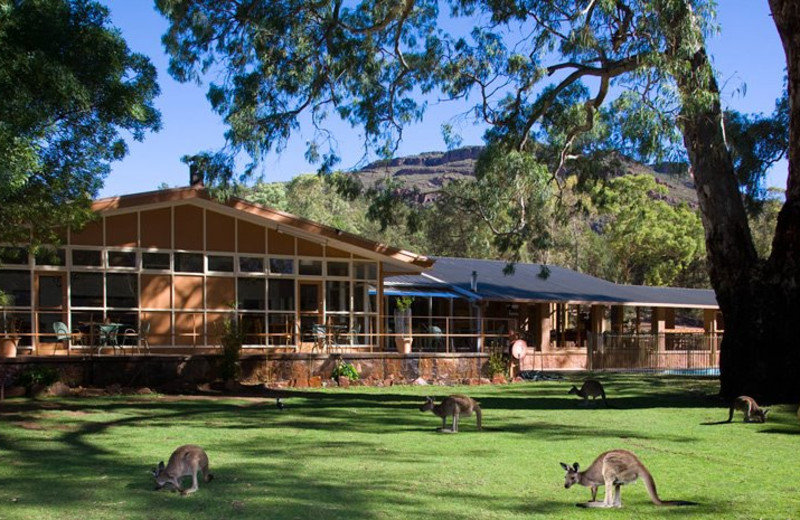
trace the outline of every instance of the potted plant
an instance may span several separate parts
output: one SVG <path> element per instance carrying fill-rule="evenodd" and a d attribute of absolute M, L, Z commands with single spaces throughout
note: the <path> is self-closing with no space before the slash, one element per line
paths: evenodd
<path fill-rule="evenodd" d="M 396 348 L 399 353 L 407 354 L 411 353 L 411 349 L 413 340 L 412 333 L 412 319 L 411 306 L 415 298 L 408 296 L 396 297 L 395 304 L 395 342 Z"/>
<path fill-rule="evenodd" d="M 17 320 L 9 315 L 7 308 L 13 304 L 13 296 L 7 293 L 0 291 L 0 306 L 3 308 L 2 313 L 2 334 L 0 334 L 0 357 L 7 358 L 16 357 L 19 338 L 17 328 Z"/>

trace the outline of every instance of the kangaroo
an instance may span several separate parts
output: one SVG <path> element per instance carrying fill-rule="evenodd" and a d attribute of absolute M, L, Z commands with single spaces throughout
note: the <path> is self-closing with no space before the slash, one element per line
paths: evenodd
<path fill-rule="evenodd" d="M 166 484 L 170 484 L 184 496 L 198 490 L 197 472 L 202 471 L 204 483 L 212 480 L 213 476 L 209 471 L 209 461 L 206 453 L 201 447 L 194 445 L 184 445 L 179 447 L 172 453 L 166 466 L 162 460 L 153 472 L 157 485 L 156 490 L 162 489 Z M 188 489 L 182 489 L 180 485 L 180 478 L 192 475 L 192 487 Z"/>
<path fill-rule="evenodd" d="M 573 385 L 568 394 L 578 395 L 584 399 L 583 403 L 584 407 L 588 405 L 588 398 L 592 396 L 593 402 L 598 396 L 602 397 L 604 406 L 608 407 L 608 406 L 604 389 L 602 385 L 598 380 L 592 379 L 586 379 L 580 389 Z"/>
<path fill-rule="evenodd" d="M 657 505 L 664 506 L 697 505 L 693 502 L 683 501 L 664 501 L 659 498 L 652 475 L 633 453 L 625 450 L 613 450 L 604 453 L 597 457 L 587 470 L 579 472 L 579 466 L 577 462 L 571 467 L 564 463 L 560 463 L 562 468 L 566 470 L 565 483 L 565 488 L 569 488 L 576 483 L 591 488 L 592 500 L 586 503 L 576 504 L 580 507 L 603 508 L 622 507 L 620 489 L 622 485 L 633 482 L 640 477 L 644 483 L 652 502 Z M 597 490 L 599 486 L 605 486 L 605 499 L 601 502 L 596 501 Z"/>
<path fill-rule="evenodd" d="M 748 423 L 751 422 L 762 423 L 766 422 L 767 414 L 769 413 L 769 409 L 765 408 L 760 408 L 753 398 L 746 396 L 741 396 L 736 398 L 730 407 L 728 420 L 725 422 L 732 422 L 735 409 L 744 412 L 744 422 Z"/>
<path fill-rule="evenodd" d="M 424 412 L 430 410 L 436 415 L 442 418 L 442 427 L 436 431 L 442 432 L 458 433 L 458 422 L 460 416 L 471 416 L 473 412 L 476 414 L 477 424 L 477 429 L 481 431 L 482 412 L 478 402 L 468 396 L 462 395 L 452 395 L 443 399 L 441 403 L 436 406 L 433 397 L 426 397 L 426 402 L 420 407 L 420 411 Z M 446 430 L 446 420 L 447 416 L 453 416 L 452 430 Z"/>

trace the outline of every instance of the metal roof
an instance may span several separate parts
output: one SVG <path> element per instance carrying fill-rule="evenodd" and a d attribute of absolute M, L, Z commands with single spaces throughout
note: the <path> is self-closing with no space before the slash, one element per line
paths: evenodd
<path fill-rule="evenodd" d="M 419 275 L 392 276 L 385 279 L 387 289 L 398 292 L 401 287 L 424 287 L 430 290 L 456 291 L 468 299 L 495 301 L 525 301 L 619 305 L 707 308 L 718 308 L 713 290 L 664 287 L 638 286 L 618 284 L 554 265 L 547 265 L 548 276 L 542 276 L 542 266 L 538 264 L 515 263 L 513 274 L 506 275 L 503 271 L 507 265 L 506 261 L 440 257 L 435 259 L 433 267 Z M 476 274 L 477 290 L 471 288 L 473 270 Z"/>

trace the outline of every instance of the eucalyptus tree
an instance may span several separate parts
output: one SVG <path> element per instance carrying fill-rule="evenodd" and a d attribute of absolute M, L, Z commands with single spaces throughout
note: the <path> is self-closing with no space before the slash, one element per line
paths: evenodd
<path fill-rule="evenodd" d="M 127 150 L 121 130 L 141 141 L 146 131 L 160 128 L 160 115 L 152 103 L 158 92 L 155 69 L 146 57 L 131 51 L 116 29 L 110 26 L 107 8 L 89 0 L 0 0 L 0 167 L 0 243 L 51 243 L 59 240 L 59 230 L 68 225 L 78 227 L 91 217 L 90 206 L 109 170 L 109 163 L 124 156 Z"/>
<path fill-rule="evenodd" d="M 207 97 L 227 123 L 228 152 L 245 152 L 257 160 L 270 150 L 281 150 L 305 113 L 318 133 L 306 152 L 330 167 L 336 155 L 324 146 L 333 138 L 326 118 L 337 117 L 362 129 L 366 146 L 390 154 L 408 124 L 422 119 L 428 98 L 436 96 L 470 102 L 472 116 L 488 125 L 486 140 L 510 152 L 533 153 L 540 142 L 550 149 L 547 162 L 555 182 L 578 158 L 594 151 L 582 136 L 597 129 L 598 115 L 606 108 L 613 121 L 606 129 L 606 144 L 647 157 L 657 157 L 666 148 L 681 142 L 692 168 L 704 228 L 710 278 L 725 318 L 726 333 L 722 349 L 722 394 L 732 397 L 744 392 L 771 398 L 800 398 L 797 376 L 800 360 L 794 323 L 800 312 L 800 173 L 796 172 L 800 151 L 800 69 L 798 30 L 800 7 L 794 0 L 769 0 L 787 54 L 790 138 L 788 187 L 768 260 L 762 262 L 756 254 L 725 134 L 718 85 L 703 41 L 713 22 L 712 0 L 448 0 L 276 1 L 156 0 L 171 24 L 164 40 L 171 57 L 171 73 L 184 82 L 213 75 Z M 519 219 L 508 227 L 526 233 L 525 222 Z"/>

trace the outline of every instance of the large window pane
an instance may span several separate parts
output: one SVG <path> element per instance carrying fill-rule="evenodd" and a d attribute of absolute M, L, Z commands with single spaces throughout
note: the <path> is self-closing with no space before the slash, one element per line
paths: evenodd
<path fill-rule="evenodd" d="M 269 308 L 272 311 L 295 311 L 295 284 L 294 280 L 278 280 L 270 279 L 268 284 Z"/>
<path fill-rule="evenodd" d="M 276 258 L 269 258 L 269 270 L 271 274 L 294 274 L 294 265 L 292 259 Z"/>
<path fill-rule="evenodd" d="M 71 274 L 71 282 L 70 286 L 71 296 L 70 300 L 72 306 L 81 307 L 103 307 L 103 275 L 99 273 L 78 273 L 76 272 Z"/>
<path fill-rule="evenodd" d="M 237 280 L 238 290 L 238 308 L 242 310 L 261 310 L 265 309 L 265 280 L 258 278 L 240 278 Z"/>
<path fill-rule="evenodd" d="M 66 252 L 62 249 L 55 250 L 49 249 L 42 249 L 37 253 L 35 258 L 36 262 L 36 265 L 49 266 L 62 266 L 66 265 Z"/>
<path fill-rule="evenodd" d="M 0 247 L 0 264 L 5 265 L 28 265 L 29 257 L 27 249 L 19 247 Z"/>
<path fill-rule="evenodd" d="M 108 263 L 109 267 L 122 267 L 135 268 L 137 264 L 136 263 L 137 257 L 136 252 L 128 251 L 108 251 Z"/>
<path fill-rule="evenodd" d="M 175 272 L 203 273 L 203 255 L 198 253 L 175 253 L 174 257 L 175 263 Z"/>
<path fill-rule="evenodd" d="M 29 307 L 31 303 L 30 276 L 30 271 L 5 271 L 0 271 L 0 290 L 11 296 L 12 300 L 10 306 Z"/>
<path fill-rule="evenodd" d="M 257 257 L 240 257 L 239 261 L 240 267 L 240 272 L 264 272 L 264 263 L 263 258 Z"/>
<path fill-rule="evenodd" d="M 102 264 L 101 252 L 96 250 L 72 250 L 72 264 L 76 266 L 83 266 L 100 267 Z"/>
<path fill-rule="evenodd" d="M 349 263 L 345 262 L 337 262 L 329 261 L 327 264 L 327 272 L 328 276 L 332 276 L 349 277 Z"/>
<path fill-rule="evenodd" d="M 170 270 L 170 253 L 158 253 L 144 252 L 142 255 L 142 269 Z"/>
<path fill-rule="evenodd" d="M 343 311 L 349 311 L 350 283 L 345 281 L 326 281 L 326 308 L 328 312 Z"/>
<path fill-rule="evenodd" d="M 322 275 L 322 262 L 319 260 L 304 260 L 300 259 L 299 262 L 299 273 L 302 275 Z"/>
<path fill-rule="evenodd" d="M 377 264 L 373 262 L 354 262 L 354 274 L 356 279 L 367 280 L 377 280 Z"/>
<path fill-rule="evenodd" d="M 208 255 L 208 268 L 209 272 L 234 272 L 234 258 L 230 256 Z"/>
<path fill-rule="evenodd" d="M 133 274 L 115 274 L 107 273 L 106 299 L 108 307 L 138 307 L 138 282 L 137 275 Z"/>

